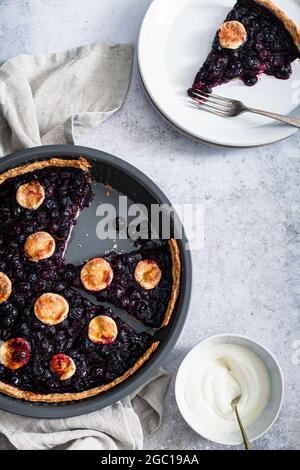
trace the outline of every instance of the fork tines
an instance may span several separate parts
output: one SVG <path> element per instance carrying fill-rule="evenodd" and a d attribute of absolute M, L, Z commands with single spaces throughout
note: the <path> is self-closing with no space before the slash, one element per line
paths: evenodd
<path fill-rule="evenodd" d="M 232 107 L 232 103 L 230 99 L 214 94 L 210 94 L 198 89 L 190 88 L 188 91 L 189 96 L 203 109 L 214 114 L 224 117 L 231 115 Z"/>

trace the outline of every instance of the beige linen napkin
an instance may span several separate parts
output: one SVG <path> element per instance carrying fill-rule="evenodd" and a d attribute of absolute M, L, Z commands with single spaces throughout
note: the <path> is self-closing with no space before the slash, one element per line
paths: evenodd
<path fill-rule="evenodd" d="M 55 54 L 40 56 L 21 55 L 5 63 L 0 69 L 0 157 L 19 149 L 45 144 L 64 143 L 77 143 L 82 135 L 95 127 L 120 108 L 125 97 L 130 82 L 133 51 L 130 45 L 95 44 Z M 56 420 L 36 419 L 19 416 L 0 410 L 0 448 L 39 449 L 63 448 L 68 449 L 142 449 L 143 437 L 155 431 L 161 422 L 164 401 L 169 381 L 168 373 L 160 370 L 152 379 L 132 396 L 100 411 L 78 417 Z"/>
<path fill-rule="evenodd" d="M 74 450 L 137 450 L 143 448 L 143 438 L 152 433 L 159 427 L 161 422 L 165 397 L 169 382 L 169 375 L 161 369 L 156 375 L 132 396 L 102 410 L 89 414 L 71 418 L 61 419 L 37 419 L 18 416 L 4 411 L 0 411 L 0 432 L 4 436 L 0 436 L 0 450 L 15 448 L 21 450 L 45 450 L 55 448 Z"/>
<path fill-rule="evenodd" d="M 95 44 L 61 52 L 42 56 L 21 55 L 6 62 L 0 69 L 0 112 L 3 116 L 0 122 L 0 156 L 19 149 L 47 144 L 77 143 L 82 134 L 92 129 L 119 109 L 125 97 L 130 81 L 133 52 L 131 45 L 119 44 Z"/>

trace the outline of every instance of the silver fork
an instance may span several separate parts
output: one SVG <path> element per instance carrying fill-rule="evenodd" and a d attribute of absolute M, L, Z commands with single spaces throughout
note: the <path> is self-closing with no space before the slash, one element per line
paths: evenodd
<path fill-rule="evenodd" d="M 234 117 L 246 112 L 250 112 L 261 115 L 286 123 L 295 127 L 300 128 L 300 119 L 281 115 L 274 113 L 248 107 L 238 100 L 230 99 L 214 94 L 210 94 L 194 88 L 190 88 L 189 94 L 198 105 L 204 110 L 222 117 Z"/>

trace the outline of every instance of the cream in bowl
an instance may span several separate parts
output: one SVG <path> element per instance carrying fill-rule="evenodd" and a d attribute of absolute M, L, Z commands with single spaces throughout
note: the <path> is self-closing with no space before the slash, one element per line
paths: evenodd
<path fill-rule="evenodd" d="M 278 364 L 274 357 L 267 350 L 257 343 L 245 337 L 234 335 L 218 335 L 210 338 L 200 343 L 187 355 L 179 369 L 176 380 L 176 399 L 180 410 L 184 418 L 193 429 L 203 436 L 218 443 L 233 445 L 240 444 L 242 440 L 238 424 L 231 403 L 234 398 L 241 396 L 238 405 L 238 410 L 250 439 L 253 440 L 263 434 L 271 426 L 278 414 L 281 403 L 283 387 L 282 375 Z"/>
<path fill-rule="evenodd" d="M 184 392 L 187 405 L 192 413 L 201 421 L 205 421 L 212 430 L 220 429 L 224 432 L 232 432 L 240 430 L 231 404 L 234 398 L 241 396 L 238 406 L 239 412 L 243 419 L 244 426 L 249 426 L 260 416 L 268 401 L 270 393 L 270 380 L 268 372 L 264 364 L 256 354 L 247 348 L 237 345 L 224 343 L 216 345 L 199 352 L 194 357 L 192 366 L 188 373 Z"/>

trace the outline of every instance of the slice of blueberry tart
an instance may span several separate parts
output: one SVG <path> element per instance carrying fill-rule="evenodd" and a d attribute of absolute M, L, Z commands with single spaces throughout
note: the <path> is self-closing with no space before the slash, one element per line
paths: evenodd
<path fill-rule="evenodd" d="M 15 397 L 27 400 L 41 402 L 58 402 L 83 399 L 107 390 L 120 383 L 131 375 L 147 360 L 158 345 L 147 332 L 137 333 L 110 310 L 100 306 L 95 306 L 75 292 L 65 291 L 63 295 L 47 292 L 36 298 L 32 297 L 26 305 L 25 314 L 15 326 L 9 339 L 3 342 L 0 347 L 0 391 Z"/>
<path fill-rule="evenodd" d="M 291 19 L 270 0 L 238 0 L 217 32 L 213 42 L 212 49 L 205 62 L 196 76 L 193 87 L 206 93 L 210 93 L 213 87 L 226 83 L 236 78 L 240 79 L 248 86 L 254 86 L 258 81 L 258 76 L 263 73 L 284 80 L 289 78 L 292 74 L 292 63 L 300 57 L 300 29 Z M 193 97 L 193 88 L 187 92 Z"/>
<path fill-rule="evenodd" d="M 126 254 L 111 253 L 89 261 L 83 266 L 66 265 L 64 259 L 65 250 L 80 212 L 91 203 L 94 195 L 91 186 L 90 165 L 86 159 L 70 160 L 54 158 L 14 168 L 0 175 L 0 392 L 25 400 L 41 402 L 59 402 L 77 400 L 92 396 L 107 390 L 128 378 L 148 360 L 159 344 L 150 333 L 136 331 L 113 312 L 114 306 L 122 308 L 148 326 L 155 328 L 167 325 L 170 320 L 180 288 L 180 258 L 176 241 L 162 242 L 147 241 L 139 246 L 134 252 Z M 95 305 L 83 296 L 78 287 L 94 293 L 98 300 L 105 302 L 105 306 Z"/>
<path fill-rule="evenodd" d="M 80 270 L 80 286 L 87 290 L 94 293 L 99 301 L 108 302 L 124 310 L 148 326 L 156 329 L 168 325 L 178 296 L 180 275 L 180 262 L 178 246 L 175 240 L 160 242 L 150 240 L 142 245 L 139 249 L 130 253 L 119 254 L 115 252 L 88 261 Z"/>

